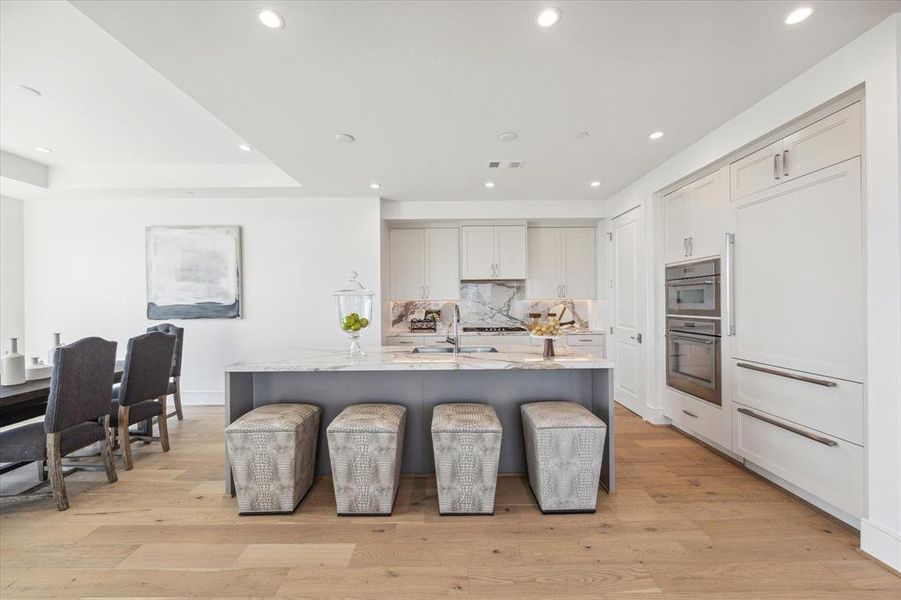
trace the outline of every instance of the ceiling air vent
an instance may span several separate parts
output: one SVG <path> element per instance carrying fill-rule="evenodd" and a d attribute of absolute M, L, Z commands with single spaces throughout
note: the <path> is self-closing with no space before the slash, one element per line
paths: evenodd
<path fill-rule="evenodd" d="M 488 169 L 517 169 L 522 167 L 525 161 L 519 160 L 509 160 L 507 161 L 488 161 Z"/>

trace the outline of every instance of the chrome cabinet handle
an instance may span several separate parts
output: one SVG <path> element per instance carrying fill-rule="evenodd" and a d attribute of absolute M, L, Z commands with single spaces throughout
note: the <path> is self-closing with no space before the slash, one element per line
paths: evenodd
<path fill-rule="evenodd" d="M 566 284 L 564 284 L 561 286 L 562 292 L 561 297 L 566 297 Z"/>
<path fill-rule="evenodd" d="M 562 296 L 561 287 L 561 285 L 558 285 L 557 288 L 557 296 L 558 298 Z"/>
<path fill-rule="evenodd" d="M 781 153 L 776 153 L 773 158 L 773 173 L 774 179 L 780 179 L 780 169 L 778 163 Z"/>
<path fill-rule="evenodd" d="M 689 256 L 693 256 L 693 236 L 688 237 L 689 252 Z"/>
<path fill-rule="evenodd" d="M 684 254 L 685 257 L 688 257 L 688 238 L 684 238 L 683 240 Z"/>
<path fill-rule="evenodd" d="M 735 364 L 738 367 L 795 380 L 822 386 L 827 387 L 837 387 L 836 383 L 832 381 L 824 380 L 795 374 L 767 368 L 743 362 L 739 362 Z"/>
<path fill-rule="evenodd" d="M 733 233 L 725 233 L 725 239 L 723 273 L 724 284 L 723 303 L 723 313 L 726 336 L 735 336 L 735 326 L 733 310 L 734 304 L 734 251 L 735 237 Z"/>
<path fill-rule="evenodd" d="M 698 418 L 697 414 L 695 414 L 689 411 L 683 409 L 682 412 L 683 413 L 693 418 Z"/>
<path fill-rule="evenodd" d="M 783 170 L 783 174 L 786 178 L 789 176 L 788 157 L 789 150 L 784 150 L 782 154 Z"/>
<path fill-rule="evenodd" d="M 830 447 L 834 447 L 839 444 L 834 440 L 816 435 L 792 426 L 780 422 L 745 408 L 737 408 L 738 412 L 793 433 Z"/>

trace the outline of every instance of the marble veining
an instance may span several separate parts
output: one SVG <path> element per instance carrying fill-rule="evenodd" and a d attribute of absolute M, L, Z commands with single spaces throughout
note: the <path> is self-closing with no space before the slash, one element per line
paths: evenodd
<path fill-rule="evenodd" d="M 524 281 L 485 281 L 481 282 L 465 282 L 461 284 L 461 298 L 459 302 L 462 324 L 466 326 L 497 327 L 525 327 L 529 320 L 529 312 L 555 312 L 563 322 L 574 321 L 568 328 L 581 331 L 589 330 L 590 300 L 555 299 L 537 300 L 526 300 Z M 440 310 L 441 314 L 438 331 L 448 331 L 453 319 L 454 301 L 415 300 L 411 301 L 397 301 L 391 303 L 391 327 L 393 333 L 409 332 L 409 319 L 423 317 L 425 310 Z"/>
<path fill-rule="evenodd" d="M 364 356 L 352 357 L 344 350 L 312 349 L 298 349 L 270 359 L 252 360 L 235 363 L 225 367 L 225 372 L 304 372 L 327 371 L 409 371 L 432 370 L 510 370 L 571 369 L 613 369 L 613 362 L 591 354 L 579 354 L 559 349 L 556 358 L 543 359 L 541 347 L 510 347 L 499 347 L 497 353 L 461 354 L 456 357 L 451 354 L 415 354 L 408 348 L 392 347 L 364 348 Z"/>

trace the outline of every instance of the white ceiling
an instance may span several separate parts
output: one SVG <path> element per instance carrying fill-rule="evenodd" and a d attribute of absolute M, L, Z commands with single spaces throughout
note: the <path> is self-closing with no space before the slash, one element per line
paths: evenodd
<path fill-rule="evenodd" d="M 67 2 L 28 2 L 0 1 L 0 149 L 56 168 L 56 180 L 77 185 L 103 185 L 128 179 L 122 187 L 140 187 L 133 176 L 140 170 L 151 175 L 160 187 L 166 187 L 162 179 L 171 179 L 172 167 L 226 171 L 260 171 L 270 167 L 266 158 L 257 152 L 242 152 L 237 146 L 243 139 Z M 25 85 L 41 90 L 41 97 L 23 93 L 16 86 Z M 54 150 L 50 155 L 35 150 L 38 145 Z M 90 182 L 84 178 L 85 169 L 91 169 Z"/>
<path fill-rule="evenodd" d="M 269 159 L 303 186 L 303 193 L 314 196 L 370 194 L 369 182 L 382 182 L 381 196 L 399 200 L 581 200 L 605 198 L 766 95 L 901 7 L 901 2 L 808 2 L 816 11 L 805 23 L 789 28 L 782 21 L 799 1 L 747 2 L 188 2 L 74 1 L 74 5 L 167 79 L 174 87 L 78 15 L 42 7 L 59 3 L 2 2 L 3 96 L 0 147 L 42 160 L 27 150 L 36 145 L 58 145 L 52 161 L 222 163 Z M 534 26 L 536 12 L 550 3 L 563 9 L 562 22 L 547 31 Z M 32 84 L 46 93 L 37 103 L 7 97 L 9 82 Z M 255 20 L 256 9 L 273 8 L 286 17 L 287 28 L 268 31 Z M 491 159 L 524 159 L 521 170 L 490 172 L 485 164 Z M 234 146 L 243 137 L 261 153 L 241 154 Z M 508 129 L 520 133 L 517 141 L 503 144 L 496 137 Z M 354 145 L 334 141 L 339 131 L 357 135 Z M 651 143 L 646 135 L 657 128 L 667 131 L 664 139 Z M 604 182 L 597 190 L 587 186 L 594 178 Z M 483 185 L 490 179 L 498 185 L 489 191 Z M 215 116 L 208 115 L 177 88 Z"/>

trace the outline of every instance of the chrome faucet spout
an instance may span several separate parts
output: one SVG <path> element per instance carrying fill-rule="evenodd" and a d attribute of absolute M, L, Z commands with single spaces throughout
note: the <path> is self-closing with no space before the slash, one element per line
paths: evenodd
<path fill-rule="evenodd" d="M 454 357 L 456 358 L 459 352 L 460 342 L 459 332 L 460 314 L 459 305 L 454 305 L 454 312 L 453 329 L 454 333 L 453 337 L 449 336 L 446 337 L 446 343 L 452 344 Z"/>

